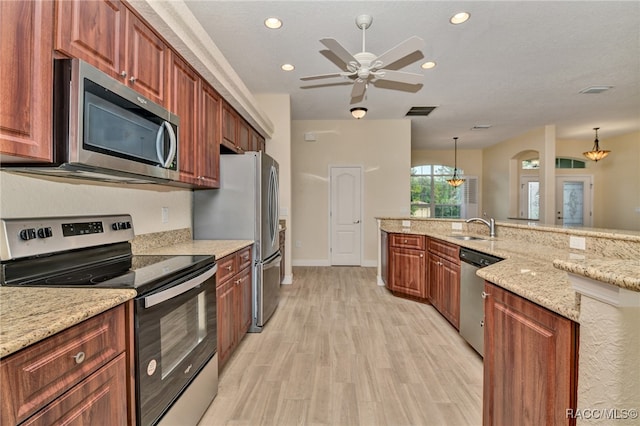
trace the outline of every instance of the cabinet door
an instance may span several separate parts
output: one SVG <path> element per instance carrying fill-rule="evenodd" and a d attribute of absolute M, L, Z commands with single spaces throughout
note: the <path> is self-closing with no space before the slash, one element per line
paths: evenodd
<path fill-rule="evenodd" d="M 219 132 L 220 126 L 221 100 L 217 93 L 207 84 L 202 84 L 202 106 L 201 129 L 201 137 L 199 141 L 199 175 L 200 185 L 213 188 L 219 188 L 220 184 L 219 179 L 220 149 Z"/>
<path fill-rule="evenodd" d="M 459 329 L 460 305 L 460 274 L 459 265 L 444 259 L 441 259 L 441 265 L 440 267 L 442 271 L 440 278 L 442 282 L 442 289 L 443 293 L 442 302 L 442 313 L 456 329 Z"/>
<path fill-rule="evenodd" d="M 575 409 L 577 361 L 576 354 L 577 325 L 573 322 L 512 293 L 485 282 L 485 308 L 483 425 L 529 424 L 534 425 L 570 425 L 576 420 L 567 418 L 566 409 Z"/>
<path fill-rule="evenodd" d="M 95 66 L 115 78 L 121 79 L 120 74 L 127 71 L 124 63 L 125 59 L 124 42 L 122 38 L 126 37 L 125 24 L 125 6 L 118 0 L 97 0 L 93 1 L 77 0 L 66 0 L 64 1 L 56 1 L 56 36 L 55 49 L 63 52 L 72 57 L 79 58 Z"/>
<path fill-rule="evenodd" d="M 237 278 L 238 284 L 239 301 L 240 305 L 239 316 L 240 323 L 239 324 L 239 340 L 246 333 L 251 325 L 252 319 L 252 279 L 251 268 L 246 268 L 239 273 Z"/>
<path fill-rule="evenodd" d="M 242 151 L 248 151 L 252 150 L 251 144 L 251 140 L 250 136 L 251 130 L 249 126 L 243 119 L 239 118 L 238 121 L 238 145 Z"/>
<path fill-rule="evenodd" d="M 231 354 L 237 340 L 236 336 L 237 324 L 236 326 L 237 308 L 236 293 L 235 289 L 236 285 L 235 280 L 231 279 L 217 287 L 216 291 L 217 303 L 217 327 L 218 351 L 219 359 L 218 363 L 220 368 L 225 364 Z"/>
<path fill-rule="evenodd" d="M 419 250 L 396 248 L 390 248 L 390 279 L 392 282 L 392 287 L 393 291 L 404 294 L 420 298 L 426 297 L 425 289 L 425 267 L 424 250 Z"/>
<path fill-rule="evenodd" d="M 59 424 L 82 426 L 87 425 L 119 425 L 123 426 L 127 425 L 127 417 L 126 380 L 128 376 L 126 366 L 126 355 L 122 353 L 108 364 L 26 421 L 23 425 L 34 426 L 38 425 L 45 426 Z"/>
<path fill-rule="evenodd" d="M 221 144 L 230 149 L 236 152 L 238 151 L 237 134 L 238 117 L 233 109 L 225 102 L 222 103 L 222 135 Z"/>
<path fill-rule="evenodd" d="M 0 27 L 0 94 L 0 153 L 28 158 L 32 161 L 52 161 L 52 59 L 53 1 L 1 1 L 0 6 L 0 13 L 2 20 Z"/>
<path fill-rule="evenodd" d="M 153 101 L 168 107 L 165 91 L 166 75 L 166 56 L 168 52 L 168 46 L 146 24 L 128 10 L 126 14 L 127 24 L 127 37 L 125 44 L 127 62 L 126 67 L 127 76 L 125 77 L 126 81 L 132 88 Z"/>
<path fill-rule="evenodd" d="M 443 281 L 441 277 L 442 273 L 441 262 L 441 258 L 432 254 L 429 254 L 427 263 L 428 267 L 427 292 L 429 300 L 434 307 L 440 312 L 443 310 L 443 298 L 444 290 Z"/>
<path fill-rule="evenodd" d="M 198 134 L 197 126 L 198 122 L 200 80 L 196 73 L 180 58 L 176 54 L 171 54 L 170 67 L 171 89 L 170 110 L 180 117 L 178 163 L 181 181 L 189 183 L 197 183 L 196 151 Z"/>

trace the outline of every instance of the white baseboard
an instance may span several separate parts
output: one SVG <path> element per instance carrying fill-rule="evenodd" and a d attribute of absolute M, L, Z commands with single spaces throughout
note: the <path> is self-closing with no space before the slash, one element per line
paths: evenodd
<path fill-rule="evenodd" d="M 293 276 L 292 274 L 290 275 L 285 275 L 282 280 L 281 285 L 291 285 L 293 282 Z"/>
<path fill-rule="evenodd" d="M 299 259 L 297 260 L 292 260 L 292 266 L 331 266 L 330 259 Z M 365 267 L 377 267 L 377 260 L 363 260 L 360 266 Z"/>
<path fill-rule="evenodd" d="M 378 265 L 378 264 L 377 260 L 363 260 L 361 266 L 364 267 L 377 267 Z"/>
<path fill-rule="evenodd" d="M 385 283 L 383 281 L 381 276 L 379 275 L 377 275 L 377 285 L 380 286 L 385 286 Z"/>

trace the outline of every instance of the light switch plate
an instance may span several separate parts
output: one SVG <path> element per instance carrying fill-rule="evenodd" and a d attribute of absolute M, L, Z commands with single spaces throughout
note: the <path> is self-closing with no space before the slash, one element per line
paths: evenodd
<path fill-rule="evenodd" d="M 452 222 L 451 227 L 452 225 L 452 230 L 462 230 L 462 223 L 458 222 Z"/>
<path fill-rule="evenodd" d="M 569 244 L 570 248 L 582 250 L 586 250 L 586 241 L 584 237 L 570 236 L 569 240 Z"/>
<path fill-rule="evenodd" d="M 169 221 L 169 207 L 162 207 L 161 210 L 161 219 L 162 223 L 168 223 Z"/>
<path fill-rule="evenodd" d="M 409 220 L 403 220 L 402 223 L 402 227 L 410 227 L 411 225 L 411 221 Z"/>

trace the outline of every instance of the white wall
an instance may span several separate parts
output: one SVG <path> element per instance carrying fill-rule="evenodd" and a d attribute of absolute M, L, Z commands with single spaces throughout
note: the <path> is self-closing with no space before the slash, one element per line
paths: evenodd
<path fill-rule="evenodd" d="M 329 166 L 363 166 L 363 236 L 362 265 L 374 267 L 377 263 L 377 224 L 374 217 L 390 217 L 409 216 L 410 197 L 411 135 L 410 120 L 296 120 L 292 121 L 291 139 L 292 165 L 292 213 L 293 265 L 329 265 Z M 307 132 L 313 133 L 317 140 L 313 142 L 306 142 L 303 135 Z"/>
<path fill-rule="evenodd" d="M 278 161 L 279 166 L 280 212 L 280 219 L 286 219 L 287 227 L 285 233 L 285 276 L 283 282 L 288 284 L 292 283 L 292 236 L 292 209 L 291 186 L 291 118 L 290 95 L 286 94 L 257 94 L 255 96 L 260 108 L 267 114 L 274 125 L 274 131 L 272 137 L 266 141 L 266 152 Z"/>
<path fill-rule="evenodd" d="M 0 172 L 0 218 L 19 217 L 38 217 L 95 214 L 132 214 L 134 230 L 137 235 L 191 227 L 191 191 L 157 185 L 117 186 L 109 184 L 93 183 L 71 179 L 49 180 L 4 172 Z M 169 207 L 169 221 L 162 224 L 161 207 Z"/>

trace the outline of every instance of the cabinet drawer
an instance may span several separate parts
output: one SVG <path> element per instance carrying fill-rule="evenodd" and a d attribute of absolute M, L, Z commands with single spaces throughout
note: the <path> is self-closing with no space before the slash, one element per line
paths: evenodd
<path fill-rule="evenodd" d="M 429 239 L 429 251 L 436 254 L 448 259 L 454 263 L 459 264 L 459 246 L 447 243 L 443 241 L 435 239 Z"/>
<path fill-rule="evenodd" d="M 241 271 L 247 267 L 251 265 L 252 261 L 251 250 L 251 246 L 250 246 L 243 249 L 237 253 L 238 257 L 238 270 Z"/>
<path fill-rule="evenodd" d="M 219 285 L 223 283 L 232 276 L 237 273 L 238 269 L 237 262 L 237 258 L 235 253 L 229 255 L 224 257 L 218 261 L 217 284 Z"/>
<path fill-rule="evenodd" d="M 424 250 L 425 246 L 425 237 L 422 235 L 400 234 L 390 234 L 390 244 L 392 247 L 409 248 Z"/>
<path fill-rule="evenodd" d="M 1 387 L 12 391 L 2 393 L 1 424 L 13 424 L 21 422 L 38 410 L 61 395 L 121 353 L 125 351 L 125 338 L 126 334 L 124 304 L 89 319 L 6 358 L 0 361 Z"/>

